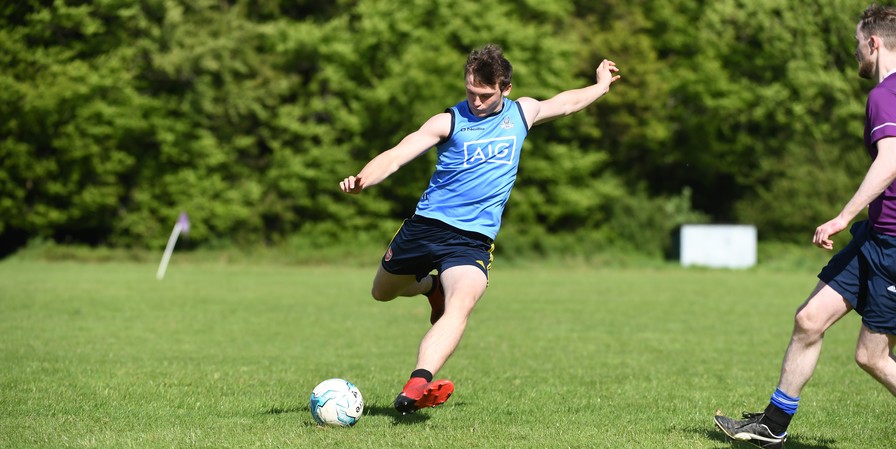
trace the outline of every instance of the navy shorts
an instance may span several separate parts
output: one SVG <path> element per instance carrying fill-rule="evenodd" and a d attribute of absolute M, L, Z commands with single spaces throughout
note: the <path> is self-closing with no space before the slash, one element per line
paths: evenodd
<path fill-rule="evenodd" d="M 478 267 L 488 277 L 493 255 L 494 245 L 493 240 L 482 234 L 462 230 L 437 220 L 416 215 L 406 220 L 393 238 L 382 260 L 382 266 L 389 273 L 399 275 L 415 275 L 418 281 L 426 276 L 433 270 L 440 272 L 455 266 L 470 265 Z"/>
<path fill-rule="evenodd" d="M 848 245 L 834 256 L 818 275 L 819 279 L 824 282 L 844 297 L 862 317 L 863 324 L 870 330 L 896 336 L 896 277 L 896 237 L 880 234 L 872 230 L 867 220 L 853 224 L 849 230 L 853 237 Z"/>

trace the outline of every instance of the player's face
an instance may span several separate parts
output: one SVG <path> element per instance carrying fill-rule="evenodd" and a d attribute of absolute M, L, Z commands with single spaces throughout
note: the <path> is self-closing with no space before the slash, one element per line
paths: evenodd
<path fill-rule="evenodd" d="M 480 117 L 486 117 L 501 110 L 503 103 L 503 96 L 510 92 L 510 85 L 502 92 L 497 84 L 492 86 L 480 84 L 475 82 L 472 75 L 467 75 L 466 80 L 466 93 L 468 105 L 475 116 Z"/>
<path fill-rule="evenodd" d="M 859 76 L 863 78 L 869 79 L 873 78 L 876 68 L 875 59 L 870 56 L 871 49 L 870 47 L 871 39 L 864 36 L 860 26 L 857 26 L 855 38 L 857 42 L 857 47 L 855 53 L 856 58 L 859 64 L 858 71 Z"/>

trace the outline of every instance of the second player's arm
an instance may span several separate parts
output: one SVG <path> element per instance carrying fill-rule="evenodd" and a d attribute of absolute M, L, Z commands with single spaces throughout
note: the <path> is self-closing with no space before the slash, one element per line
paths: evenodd
<path fill-rule="evenodd" d="M 813 238 L 813 244 L 826 249 L 832 249 L 833 243 L 830 237 L 846 228 L 851 221 L 875 199 L 883 193 L 896 179 L 896 137 L 881 138 L 877 143 L 878 154 L 873 162 L 855 194 L 836 217 L 818 227 Z"/>
<path fill-rule="evenodd" d="M 347 193 L 358 193 L 364 189 L 380 183 L 408 162 L 421 155 L 447 136 L 450 130 L 451 120 L 450 113 L 441 113 L 432 117 L 417 130 L 406 136 L 394 147 L 378 155 L 368 162 L 362 170 L 356 175 L 345 178 L 340 184 L 341 189 Z"/>

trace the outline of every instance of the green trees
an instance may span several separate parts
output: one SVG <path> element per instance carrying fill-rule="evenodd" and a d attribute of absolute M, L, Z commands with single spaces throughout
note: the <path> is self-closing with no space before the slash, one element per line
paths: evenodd
<path fill-rule="evenodd" d="M 764 237 L 807 242 L 815 226 L 836 215 L 857 187 L 869 162 L 861 144 L 866 86 L 860 86 L 853 54 L 855 43 L 851 37 L 863 5 L 853 1 L 819 1 L 798 4 L 773 0 L 753 1 L 730 0 L 711 3 L 695 26 L 693 66 L 675 71 L 680 82 L 675 90 L 679 101 L 690 109 L 688 114 L 679 114 L 681 128 L 673 145 L 681 162 L 690 163 L 701 173 L 702 182 L 694 187 L 701 197 L 697 206 L 718 218 L 755 223 Z"/>
<path fill-rule="evenodd" d="M 463 98 L 462 66 L 467 51 L 486 42 L 501 43 L 515 67 L 513 96 L 545 98 L 559 91 L 590 84 L 599 60 L 612 57 L 622 69 L 623 80 L 598 104 L 578 114 L 535 128 L 527 144 L 517 187 L 509 204 L 501 242 L 504 248 L 537 248 L 548 245 L 582 251 L 605 244 L 659 254 L 674 226 L 692 219 L 757 223 L 763 239 L 800 240 L 848 200 L 867 164 L 860 143 L 864 94 L 869 86 L 858 81 L 852 56 L 854 23 L 864 4 L 848 0 L 794 4 L 773 0 L 590 2 L 568 0 L 482 3 L 469 0 L 451 2 L 368 0 L 326 2 L 130 0 L 64 1 L 21 1 L 0 8 L 0 246 L 13 246 L 33 237 L 116 246 L 163 246 L 176 215 L 184 209 L 192 216 L 192 245 L 277 243 L 297 235 L 321 245 L 349 237 L 383 239 L 412 209 L 435 163 L 432 153 L 411 163 L 373 191 L 352 198 L 338 192 L 337 182 L 439 111 Z"/>

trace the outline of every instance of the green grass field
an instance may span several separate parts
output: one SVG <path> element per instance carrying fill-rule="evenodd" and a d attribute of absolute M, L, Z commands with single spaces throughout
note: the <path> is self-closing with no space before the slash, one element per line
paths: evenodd
<path fill-rule="evenodd" d="M 463 342 L 439 376 L 454 379 L 458 391 L 446 405 L 401 418 L 390 405 L 414 365 L 417 343 L 428 327 L 428 306 L 423 296 L 378 304 L 367 295 L 377 260 L 365 268 L 183 262 L 176 256 L 164 281 L 155 280 L 155 262 L 83 263 L 9 259 L 0 264 L 0 447 L 220 448 L 749 448 L 726 440 L 710 421 L 717 407 L 730 414 L 763 408 L 776 384 L 780 362 L 790 332 L 793 312 L 814 285 L 814 270 L 713 271 L 700 269 L 502 266 L 498 260 L 487 293 L 473 315 Z M 852 314 L 829 331 L 817 372 L 806 390 L 787 445 L 789 449 L 896 448 L 894 398 L 852 362 L 859 318 Z M 309 392 L 319 381 L 340 376 L 357 384 L 367 400 L 364 418 L 353 428 L 319 428 L 308 411 Z"/>

